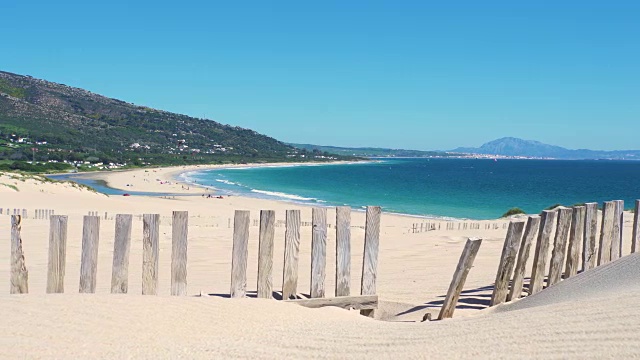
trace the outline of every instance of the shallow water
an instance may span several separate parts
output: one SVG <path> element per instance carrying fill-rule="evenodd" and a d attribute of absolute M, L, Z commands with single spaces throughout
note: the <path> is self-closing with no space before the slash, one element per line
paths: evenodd
<path fill-rule="evenodd" d="M 381 205 L 385 211 L 422 216 L 486 219 L 499 217 L 510 208 L 519 207 L 528 213 L 538 213 L 543 209 L 557 203 L 569 206 L 578 203 L 623 199 L 627 208 L 633 207 L 633 201 L 640 196 L 640 162 L 620 161 L 501 160 L 481 159 L 386 159 L 379 162 L 332 165 L 216 169 L 190 172 L 181 175 L 182 180 L 219 189 L 222 193 L 323 205 L 347 205 L 358 208 L 368 205 Z"/>

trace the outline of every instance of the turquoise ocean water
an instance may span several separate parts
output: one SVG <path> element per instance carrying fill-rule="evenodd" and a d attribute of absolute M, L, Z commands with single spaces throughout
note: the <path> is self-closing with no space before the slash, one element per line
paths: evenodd
<path fill-rule="evenodd" d="M 491 219 L 499 217 L 509 208 L 519 207 L 529 213 L 537 213 L 548 206 L 558 203 L 569 205 L 586 202 L 620 199 L 625 200 L 625 208 L 633 207 L 633 201 L 640 196 L 640 162 L 618 161 L 491 160 L 487 159 L 386 159 L 379 162 L 352 164 L 253 168 L 218 169 L 185 173 L 180 176 L 183 180 L 217 188 L 223 193 L 331 206 L 336 205 L 347 205 L 358 208 L 368 205 L 381 205 L 384 211 L 431 217 L 445 217 L 479 219 Z"/>

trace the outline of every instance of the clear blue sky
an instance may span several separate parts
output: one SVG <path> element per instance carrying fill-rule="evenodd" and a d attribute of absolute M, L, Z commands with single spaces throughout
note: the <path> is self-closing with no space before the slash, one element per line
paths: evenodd
<path fill-rule="evenodd" d="M 475 146 L 502 136 L 515 136 L 573 148 L 640 149 L 640 1 L 448 1 L 369 1 L 271 2 L 266 1 L 158 2 L 98 1 L 28 1 L 8 0 L 0 2 L 0 69 L 88 89 L 93 92 L 139 104 L 249 128 L 284 141 L 344 146 L 372 146 L 419 149 L 448 149 L 460 146 Z"/>

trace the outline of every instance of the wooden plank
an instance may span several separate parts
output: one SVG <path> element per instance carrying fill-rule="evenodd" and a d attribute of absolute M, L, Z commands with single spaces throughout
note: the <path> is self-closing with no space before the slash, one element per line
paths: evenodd
<path fill-rule="evenodd" d="M 298 261 L 300 241 L 300 210 L 286 210 L 286 217 L 285 243 L 284 256 L 283 279 L 283 299 L 289 299 L 295 296 L 297 292 L 298 272 Z"/>
<path fill-rule="evenodd" d="M 611 261 L 611 246 L 614 232 L 615 212 L 616 203 L 613 201 L 608 201 L 604 203 L 602 215 L 602 221 L 598 257 L 598 265 L 602 265 Z"/>
<path fill-rule="evenodd" d="M 467 240 L 455 271 L 438 318 L 440 320 L 447 318 L 451 318 L 453 314 L 468 274 L 472 266 L 483 239 L 475 238 L 471 238 Z"/>
<path fill-rule="evenodd" d="M 311 266 L 311 287 L 310 292 L 311 298 L 325 297 L 326 248 L 327 236 L 327 212 L 326 208 L 312 208 L 312 243 Z"/>
<path fill-rule="evenodd" d="M 585 206 L 586 209 L 584 222 L 583 251 L 582 265 L 583 271 L 585 271 L 595 267 L 597 259 L 597 213 L 598 203 L 593 202 L 591 203 L 586 203 Z"/>
<path fill-rule="evenodd" d="M 28 293 L 28 272 L 26 266 L 22 245 L 21 228 L 22 216 L 18 215 L 13 215 L 11 218 L 11 253 L 10 294 L 24 294 Z"/>
<path fill-rule="evenodd" d="M 540 224 L 540 217 L 536 215 L 537 216 L 529 216 L 526 225 L 523 237 L 522 238 L 517 261 L 514 271 L 511 290 L 508 297 L 507 302 L 521 297 L 526 269 L 526 265 L 528 260 L 531 246 L 536 235 Z"/>
<path fill-rule="evenodd" d="M 376 295 L 377 268 L 379 247 L 381 208 L 378 206 L 368 206 L 366 210 L 365 238 L 362 273 L 361 286 L 361 295 Z M 361 310 L 361 315 L 373 317 L 373 310 Z"/>
<path fill-rule="evenodd" d="M 188 211 L 173 211 L 172 222 L 172 248 L 171 271 L 171 295 L 176 296 L 183 296 L 187 294 L 187 264 L 188 242 Z"/>
<path fill-rule="evenodd" d="M 569 235 L 569 231 L 571 224 L 573 209 L 565 207 L 558 207 L 558 220 L 554 242 L 554 246 L 552 252 L 549 270 L 548 286 L 558 283 L 562 278 Z"/>
<path fill-rule="evenodd" d="M 57 215 L 50 218 L 49 248 L 48 259 L 47 289 L 47 293 L 64 293 L 64 282 L 66 258 L 67 227 L 68 221 L 68 216 Z"/>
<path fill-rule="evenodd" d="M 543 289 L 546 268 L 548 256 L 548 252 L 551 236 L 557 216 L 556 210 L 544 210 L 541 214 L 541 218 L 537 241 L 534 256 L 532 272 L 529 290 L 529 294 L 531 295 L 536 293 Z"/>
<path fill-rule="evenodd" d="M 248 251 L 248 244 L 250 220 L 250 212 L 246 211 L 236 210 L 234 217 L 233 247 L 232 254 L 231 285 L 230 296 L 233 298 L 241 298 L 245 297 L 247 284 L 246 275 Z"/>
<path fill-rule="evenodd" d="M 619 205 L 619 257 L 623 256 L 623 247 L 624 219 L 624 201 L 622 200 L 617 200 L 617 201 Z"/>
<path fill-rule="evenodd" d="M 582 252 L 583 238 L 584 233 L 586 206 L 575 206 L 573 209 L 567 258 L 565 276 L 567 278 L 577 274 L 580 264 L 580 256 Z"/>
<path fill-rule="evenodd" d="M 636 200 L 635 203 L 634 219 L 633 224 L 632 234 L 631 253 L 634 253 L 640 250 L 640 200 Z"/>
<path fill-rule="evenodd" d="M 614 203 L 615 203 L 614 218 L 611 243 L 611 261 L 616 260 L 621 257 L 622 249 L 622 239 L 623 223 L 624 201 L 620 200 L 615 200 Z"/>
<path fill-rule="evenodd" d="M 350 285 L 351 276 L 350 272 L 351 266 L 351 228 L 351 207 L 336 207 L 336 273 L 335 284 L 336 282 L 335 296 L 350 296 Z"/>
<path fill-rule="evenodd" d="M 516 260 L 517 255 L 521 241 L 525 223 L 520 221 L 517 222 L 511 221 L 508 228 L 507 233 L 503 247 L 501 257 L 496 276 L 494 288 L 489 306 L 494 306 L 503 303 L 507 298 L 509 282 L 512 275 Z"/>
<path fill-rule="evenodd" d="M 114 252 L 112 269 L 111 292 L 113 294 L 126 294 L 128 291 L 128 275 L 129 259 L 132 228 L 132 214 L 117 214 L 115 224 Z"/>
<path fill-rule="evenodd" d="M 299 305 L 311 308 L 317 308 L 329 306 L 337 307 L 345 309 L 370 310 L 378 308 L 378 295 L 367 295 L 365 296 L 346 296 L 330 298 L 301 299 L 291 300 L 286 300 L 285 302 Z"/>
<path fill-rule="evenodd" d="M 159 247 L 159 236 L 160 214 L 143 214 L 143 255 L 142 278 L 142 295 L 157 295 L 158 275 Z"/>
<path fill-rule="evenodd" d="M 81 262 L 81 268 L 80 272 L 79 291 L 81 293 L 95 293 L 97 272 L 97 267 L 99 239 L 100 218 L 96 216 L 83 216 L 83 223 L 82 245 Z"/>
<path fill-rule="evenodd" d="M 275 211 L 271 210 L 262 210 L 260 214 L 259 250 L 258 263 L 257 297 L 271 299 L 273 296 L 272 277 L 274 237 L 275 229 Z"/>

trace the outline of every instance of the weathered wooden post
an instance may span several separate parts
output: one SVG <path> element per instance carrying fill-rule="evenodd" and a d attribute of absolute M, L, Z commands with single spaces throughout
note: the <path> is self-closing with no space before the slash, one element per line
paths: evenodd
<path fill-rule="evenodd" d="M 327 216 L 327 212 L 325 208 L 312 208 L 312 224 L 313 228 L 312 232 L 311 277 L 311 288 L 310 292 L 311 298 L 325 297 L 326 248 L 327 234 L 326 220 Z"/>
<path fill-rule="evenodd" d="M 584 225 L 583 248 L 583 257 L 582 262 L 584 271 L 588 270 L 596 266 L 597 256 L 596 250 L 597 228 L 597 211 L 598 203 L 592 202 L 585 204 L 586 209 L 585 214 Z"/>
<path fill-rule="evenodd" d="M 640 250 L 640 218 L 639 220 L 640 212 L 640 200 L 635 200 L 635 207 L 633 225 L 631 249 L 631 253 L 635 253 L 636 251 Z"/>
<path fill-rule="evenodd" d="M 10 286 L 10 294 L 24 294 L 28 293 L 28 272 L 26 266 L 22 245 L 21 232 L 21 225 L 22 217 L 19 215 L 13 215 L 11 218 L 11 263 Z"/>
<path fill-rule="evenodd" d="M 365 239 L 363 259 L 362 277 L 361 282 L 361 295 L 376 295 L 377 266 L 379 247 L 381 208 L 378 206 L 368 206 L 366 210 Z M 361 314 L 365 316 L 373 316 L 374 310 L 370 309 L 361 310 Z"/>
<path fill-rule="evenodd" d="M 248 251 L 248 244 L 250 220 L 250 212 L 246 211 L 236 210 L 234 218 L 234 229 L 233 240 L 232 261 L 231 284 L 230 296 L 233 298 L 243 298 L 246 294 L 246 275 Z"/>
<path fill-rule="evenodd" d="M 126 294 L 128 291 L 128 272 L 130 248 L 132 227 L 132 214 L 116 214 L 115 227 L 114 250 L 112 272 L 111 289 L 111 293 L 116 294 Z"/>
<path fill-rule="evenodd" d="M 143 214 L 143 255 L 142 278 L 142 295 L 157 295 L 158 275 L 159 245 L 159 236 L 160 214 Z"/>
<path fill-rule="evenodd" d="M 565 277 L 566 278 L 576 275 L 578 271 L 580 263 L 580 257 L 583 241 L 582 237 L 584 234 L 584 228 L 585 222 L 584 222 L 586 210 L 585 206 L 575 206 L 573 209 L 568 250 L 566 266 Z"/>
<path fill-rule="evenodd" d="M 616 205 L 615 201 L 608 201 L 604 203 L 602 218 L 602 222 L 598 258 L 598 265 L 602 265 L 610 262 L 611 256 L 612 238 L 614 237 L 614 233 Z"/>
<path fill-rule="evenodd" d="M 557 216 L 556 210 L 544 210 L 541 214 L 541 220 L 540 225 L 534 258 L 531 279 L 529 289 L 529 294 L 532 295 L 543 289 L 545 273 L 548 256 L 548 250 L 551 236 Z"/>
<path fill-rule="evenodd" d="M 178 296 L 183 296 L 187 294 L 187 260 L 188 238 L 188 211 L 174 211 L 172 221 L 172 250 L 171 273 L 171 295 Z"/>
<path fill-rule="evenodd" d="M 287 300 L 295 296 L 297 292 L 298 270 L 298 259 L 300 240 L 300 210 L 286 210 L 286 217 L 285 242 L 284 256 L 283 277 L 283 300 Z"/>
<path fill-rule="evenodd" d="M 619 257 L 623 257 L 623 243 L 624 221 L 624 201 L 622 200 L 617 200 L 619 207 L 620 220 L 619 223 Z"/>
<path fill-rule="evenodd" d="M 624 201 L 620 200 L 615 200 L 614 221 L 612 233 L 611 248 L 611 261 L 616 260 L 621 257 L 622 249 L 622 239 L 623 223 Z"/>
<path fill-rule="evenodd" d="M 507 299 L 509 301 L 520 298 L 522 294 L 523 285 L 527 263 L 531 246 L 539 227 L 540 221 L 540 217 L 536 215 L 537 216 L 529 216 L 526 225 L 520 248 L 516 265 L 514 271 L 511 290 Z"/>
<path fill-rule="evenodd" d="M 472 266 L 483 239 L 475 238 L 469 238 L 466 243 L 463 251 L 461 255 L 440 312 L 438 318 L 440 320 L 447 318 L 451 318 L 453 314 L 468 274 Z"/>
<path fill-rule="evenodd" d="M 47 293 L 64 293 L 64 282 L 66 258 L 66 251 L 67 229 L 68 217 L 66 216 L 57 215 L 51 217 L 50 222 L 49 244 L 48 263 L 47 288 Z"/>
<path fill-rule="evenodd" d="M 273 296 L 272 275 L 273 263 L 273 255 L 275 224 L 275 211 L 271 210 L 261 210 L 260 215 L 259 248 L 258 265 L 257 297 L 271 299 Z"/>
<path fill-rule="evenodd" d="M 567 249 L 567 245 L 571 223 L 573 209 L 564 207 L 559 207 L 558 210 L 559 215 L 558 218 L 558 223 L 556 231 L 550 264 L 549 272 L 548 285 L 549 286 L 556 284 L 562 279 L 563 271 L 563 267 L 565 263 L 565 258 Z"/>
<path fill-rule="evenodd" d="M 490 303 L 490 306 L 494 306 L 502 303 L 506 300 L 508 291 L 509 281 L 513 272 L 514 267 L 524 228 L 524 222 L 518 222 L 510 221 L 502 252 L 501 257 L 496 276 L 495 284 Z"/>
<path fill-rule="evenodd" d="M 100 218 L 96 216 L 84 216 L 83 221 L 82 249 L 79 288 L 79 293 L 95 293 L 96 283 L 97 268 L 99 237 L 99 230 Z"/>
<path fill-rule="evenodd" d="M 351 211 L 351 207 L 337 207 L 336 210 L 336 282 L 335 296 L 350 296 L 350 280 L 351 276 L 350 272 L 351 264 L 351 243 L 350 245 L 351 234 L 350 223 Z"/>

